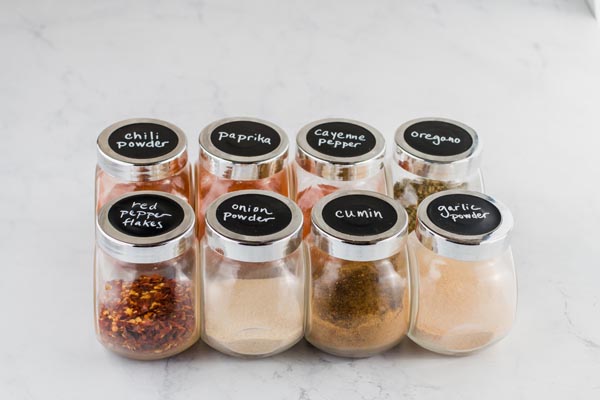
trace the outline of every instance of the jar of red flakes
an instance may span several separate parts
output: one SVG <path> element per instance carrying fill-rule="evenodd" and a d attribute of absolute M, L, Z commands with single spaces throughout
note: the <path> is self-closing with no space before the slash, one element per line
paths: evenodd
<path fill-rule="evenodd" d="M 95 278 L 95 322 L 97 337 L 104 346 L 115 353 L 131 358 L 145 360 L 164 358 L 177 354 L 193 345 L 200 337 L 198 247 L 195 235 L 195 216 L 192 208 L 185 200 L 173 195 L 156 191 L 139 191 L 122 196 L 108 202 L 99 212 L 96 225 Z"/>
<path fill-rule="evenodd" d="M 386 175 L 384 167 L 385 143 L 382 134 L 371 126 L 357 121 L 345 119 L 324 119 L 305 125 L 297 135 L 297 153 L 293 169 L 293 197 L 304 213 L 304 237 L 310 232 L 311 210 L 318 200 L 340 189 L 357 190 L 369 190 L 384 194 L 388 193 Z"/>
<path fill-rule="evenodd" d="M 220 196 L 226 193 L 242 190 L 266 190 L 278 193 L 287 197 L 289 193 L 289 173 L 287 163 L 289 141 L 284 131 L 275 124 L 260 119 L 235 117 L 220 120 L 212 123 L 202 130 L 199 136 L 200 152 L 196 170 L 196 212 L 198 224 L 198 238 L 204 235 L 204 217 L 207 207 Z"/>
<path fill-rule="evenodd" d="M 155 190 L 174 194 L 189 202 L 193 201 L 193 194 L 191 167 L 188 161 L 187 145 L 186 138 L 182 130 L 170 123 L 155 119 L 139 118 L 116 122 L 101 132 L 97 141 L 97 160 L 95 194 L 97 211 L 105 204 L 111 200 L 129 192 L 145 190 Z"/>

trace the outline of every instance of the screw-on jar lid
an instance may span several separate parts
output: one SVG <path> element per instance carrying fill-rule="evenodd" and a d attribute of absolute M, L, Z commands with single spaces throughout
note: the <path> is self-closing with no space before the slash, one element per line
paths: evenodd
<path fill-rule="evenodd" d="M 98 245 L 110 255 L 122 261 L 134 263 L 153 263 L 165 261 L 176 257 L 182 254 L 194 245 L 195 214 L 192 208 L 188 203 L 176 196 L 167 193 L 156 191 L 137 191 L 119 197 L 106 204 L 101 209 L 96 224 L 96 236 Z"/>
<path fill-rule="evenodd" d="M 280 171 L 284 168 L 288 153 L 289 142 L 287 136 L 283 130 L 275 124 L 255 118 L 235 117 L 222 119 L 214 122 L 203 129 L 199 135 L 200 151 L 200 162 L 204 169 L 221 178 L 241 180 L 253 180 L 267 178 Z"/>
<path fill-rule="evenodd" d="M 298 249 L 302 241 L 302 226 L 303 220 L 302 213 L 298 206 L 288 198 L 273 192 L 260 190 L 243 190 L 226 194 L 220 197 L 209 206 L 206 213 L 206 239 L 209 246 L 226 257 L 243 262 L 266 262 L 281 259 Z"/>
<path fill-rule="evenodd" d="M 305 125 L 299 132 L 297 136 L 297 153 L 296 160 L 301 167 L 312 174 L 331 180 L 347 181 L 369 177 L 383 169 L 385 152 L 385 142 L 381 133 L 371 126 L 357 121 L 346 119 L 323 119 Z"/>
<path fill-rule="evenodd" d="M 315 245 L 325 252 L 337 258 L 355 261 L 372 261 L 387 258 L 399 252 L 404 244 L 403 239 L 407 232 L 408 219 L 406 211 L 395 201 L 389 197 L 375 192 L 359 190 L 346 190 L 333 193 L 321 199 L 312 209 L 312 232 Z"/>
<path fill-rule="evenodd" d="M 475 130 L 460 122 L 442 118 L 421 118 L 406 122 L 397 129 L 395 137 L 396 146 L 395 159 L 399 166 L 416 175 L 436 180 L 451 181 L 469 176 L 480 168 L 481 158 L 481 142 Z"/>
<path fill-rule="evenodd" d="M 419 240 L 425 247 L 442 256 L 467 261 L 485 260 L 495 257 L 505 252 L 510 243 L 510 234 L 514 224 L 512 214 L 504 205 L 491 197 L 482 193 L 463 190 L 447 190 L 429 196 L 418 206 L 416 234 Z"/>
<path fill-rule="evenodd" d="M 182 169 L 188 163 L 186 137 L 182 130 L 174 125 L 162 120 L 143 118 L 125 120 L 115 123 L 103 130 L 97 140 L 98 165 L 109 174 L 120 179 L 128 181 L 152 181 L 168 178 Z"/>

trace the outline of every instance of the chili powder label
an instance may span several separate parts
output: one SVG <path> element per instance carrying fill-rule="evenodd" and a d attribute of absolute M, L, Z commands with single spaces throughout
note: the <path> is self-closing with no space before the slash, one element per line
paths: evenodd
<path fill-rule="evenodd" d="M 151 159 L 164 156 L 173 151 L 179 145 L 179 139 L 176 133 L 171 129 L 163 125 L 147 122 L 130 124 L 119 128 L 112 132 L 108 138 L 108 144 L 113 151 L 122 156 L 135 159 Z"/>
<path fill-rule="evenodd" d="M 444 230 L 455 234 L 468 236 L 488 234 L 498 228 L 502 219 L 500 211 L 495 205 L 488 201 L 479 197 L 467 194 L 450 194 L 438 197 L 429 204 L 427 208 L 427 214 L 430 220 L 438 227 Z"/>
<path fill-rule="evenodd" d="M 243 194 L 226 199 L 216 208 L 216 217 L 218 222 L 227 229 L 238 234 L 253 236 L 262 236 L 274 234 L 286 228 L 290 223 L 292 219 L 292 212 L 286 204 L 278 199 L 270 196 L 258 194 Z"/>
<path fill-rule="evenodd" d="M 327 122 L 316 126 L 310 129 L 306 134 L 306 141 L 313 149 L 329 156 L 346 158 L 362 156 L 372 150 L 376 144 L 376 138 L 369 130 L 361 126 L 351 123 L 338 121 L 340 122 Z"/>
<path fill-rule="evenodd" d="M 217 127 L 211 132 L 210 137 L 211 143 L 218 149 L 228 154 L 246 157 L 252 157 L 264 155 L 272 152 L 280 145 L 281 141 L 280 134 L 273 128 L 257 121 L 236 121 L 228 122 Z"/>
<path fill-rule="evenodd" d="M 323 221 L 332 228 L 341 233 L 356 236 L 370 236 L 379 234 L 387 231 L 393 227 L 398 221 L 398 215 L 394 207 L 387 202 L 379 198 L 367 195 L 356 194 L 334 198 L 323 207 L 322 214 Z"/>
<path fill-rule="evenodd" d="M 461 154 L 469 150 L 473 144 L 473 138 L 466 130 L 459 126 L 448 122 L 431 120 L 433 121 L 426 121 L 418 122 L 408 127 L 404 132 L 404 139 L 409 146 L 422 153 L 434 156 L 453 156 Z"/>
<path fill-rule="evenodd" d="M 117 202 L 108 210 L 108 219 L 112 226 L 119 231 L 125 234 L 136 237 L 150 237 L 164 234 L 174 229 L 182 223 L 184 218 L 184 209 L 175 201 L 163 196 L 152 194 L 141 194 L 130 196 Z"/>

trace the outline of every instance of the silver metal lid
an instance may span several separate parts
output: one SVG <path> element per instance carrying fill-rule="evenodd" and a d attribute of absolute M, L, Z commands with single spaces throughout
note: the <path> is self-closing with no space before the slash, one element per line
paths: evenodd
<path fill-rule="evenodd" d="M 428 196 L 419 206 L 417 212 L 417 219 L 416 236 L 425 247 L 442 256 L 465 261 L 475 261 L 493 258 L 501 254 L 508 249 L 510 242 L 510 236 L 514 223 L 512 215 L 506 206 L 489 196 L 478 192 L 462 190 L 447 190 Z"/>
<path fill-rule="evenodd" d="M 396 149 L 394 156 L 395 162 L 402 168 L 418 176 L 441 181 L 451 181 L 467 177 L 479 170 L 481 162 L 482 143 L 475 130 L 466 125 L 454 120 L 442 118 L 419 118 L 406 122 L 397 129 L 395 136 Z"/>
<path fill-rule="evenodd" d="M 116 122 L 102 131 L 97 140 L 97 158 L 99 167 L 110 175 L 126 181 L 153 181 L 167 178 L 179 172 L 188 162 L 186 137 L 182 130 L 168 122 L 156 119 L 144 118 L 136 118 Z"/>
<path fill-rule="evenodd" d="M 348 181 L 370 177 L 379 172 L 384 167 L 385 141 L 381 133 L 371 126 L 361 122 L 348 119 L 323 119 L 305 125 L 299 132 L 296 139 L 297 143 L 296 161 L 302 168 L 311 173 L 329 180 Z"/>
<path fill-rule="evenodd" d="M 208 207 L 206 214 L 206 236 L 207 244 L 213 249 L 228 258 L 245 262 L 266 262 L 281 259 L 292 253 L 301 245 L 303 217 L 301 211 L 297 205 L 289 199 L 274 192 L 259 190 L 243 190 L 222 195 Z"/>
<path fill-rule="evenodd" d="M 111 201 L 101 208 L 96 224 L 96 236 L 97 244 L 107 253 L 113 257 L 126 262 L 137 263 L 156 263 L 172 259 L 182 254 L 193 246 L 195 241 L 195 217 L 193 209 L 188 203 L 176 196 L 167 193 L 156 191 L 139 191 L 126 194 Z"/>
<path fill-rule="evenodd" d="M 404 239 L 407 233 L 408 217 L 406 211 L 395 201 L 389 197 L 372 191 L 356 190 L 342 190 L 329 195 L 319 200 L 312 210 L 312 234 L 315 245 L 323 251 L 337 258 L 355 261 L 373 261 L 390 257 L 399 252 L 405 244 Z"/>
<path fill-rule="evenodd" d="M 267 178 L 282 170 L 287 160 L 289 143 L 287 136 L 281 128 L 274 124 L 257 118 L 233 117 L 219 120 L 212 123 L 203 129 L 199 135 L 200 153 L 199 161 L 202 167 L 218 177 L 237 180 L 253 180 Z"/>

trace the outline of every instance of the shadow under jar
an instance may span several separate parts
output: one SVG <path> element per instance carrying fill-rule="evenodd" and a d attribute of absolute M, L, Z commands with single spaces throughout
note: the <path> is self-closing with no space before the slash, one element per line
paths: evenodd
<path fill-rule="evenodd" d="M 409 232 L 413 231 L 416 225 L 417 208 L 420 202 L 430 195 L 444 190 L 455 189 L 463 189 L 483 192 L 483 182 L 480 170 L 482 145 L 477 133 L 471 128 L 464 124 L 449 119 L 437 118 L 422 118 L 408 121 L 397 129 L 395 137 L 396 150 L 394 154 L 394 162 L 391 168 L 393 187 L 393 197 L 398 200 L 407 211 L 409 218 Z"/>
<path fill-rule="evenodd" d="M 193 204 L 193 193 L 191 167 L 188 161 L 186 138 L 183 132 L 177 127 L 167 122 L 155 119 L 141 118 L 121 121 L 106 128 L 99 136 L 97 142 L 97 153 L 98 157 L 95 187 L 96 211 L 113 199 L 130 192 L 145 190 L 154 190 L 174 194 Z"/>
<path fill-rule="evenodd" d="M 451 190 L 431 195 L 419 205 L 417 227 L 408 239 L 413 296 L 413 307 L 409 337 L 422 347 L 438 353 L 454 355 L 469 353 L 489 346 L 506 336 L 511 328 L 515 315 L 517 299 L 517 290 L 513 259 L 509 243 L 513 222 L 511 214 L 507 208 L 489 196 L 480 193 L 460 190 Z"/>
<path fill-rule="evenodd" d="M 320 199 L 338 190 L 368 190 L 387 194 L 387 184 L 384 166 L 385 146 L 384 138 L 379 131 L 369 125 L 356 121 L 345 119 L 324 119 L 305 125 L 297 135 L 297 152 L 293 168 L 294 192 L 292 196 L 303 212 L 304 216 L 303 236 L 307 236 L 311 229 L 311 210 Z"/>
<path fill-rule="evenodd" d="M 246 190 L 223 195 L 208 207 L 206 217 L 206 234 L 202 242 L 202 300 L 203 322 L 202 338 L 210 346 L 226 354 L 242 357 L 266 357 L 282 352 L 297 343 L 303 336 L 305 293 L 305 253 L 301 238 L 302 215 L 299 209 L 290 199 L 272 192 L 253 190 Z"/>
<path fill-rule="evenodd" d="M 196 171 L 196 209 L 198 225 L 198 238 L 204 235 L 204 217 L 207 207 L 220 196 L 226 193 L 242 190 L 268 190 L 285 196 L 289 196 L 289 173 L 287 163 L 289 142 L 286 133 L 276 125 L 260 119 L 235 117 L 223 119 L 212 123 L 202 130 L 199 137 L 200 153 Z"/>
<path fill-rule="evenodd" d="M 409 325 L 410 299 L 408 265 L 406 246 L 407 213 L 391 198 L 371 191 L 339 191 L 324 198 L 315 205 L 312 212 L 312 231 L 308 238 L 310 249 L 310 275 L 306 336 L 309 343 L 326 352 L 343 357 L 367 357 L 384 351 L 398 344 L 406 335 Z"/>
<path fill-rule="evenodd" d="M 156 191 L 140 191 L 114 199 L 102 208 L 97 219 L 95 263 L 95 316 L 97 337 L 104 346 L 121 355 L 134 359 L 147 360 L 165 358 L 181 352 L 195 343 L 200 336 L 199 321 L 199 269 L 197 261 L 198 246 L 195 236 L 195 217 L 192 207 L 179 197 Z"/>

